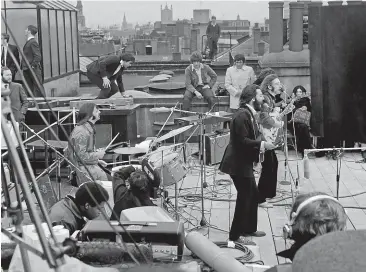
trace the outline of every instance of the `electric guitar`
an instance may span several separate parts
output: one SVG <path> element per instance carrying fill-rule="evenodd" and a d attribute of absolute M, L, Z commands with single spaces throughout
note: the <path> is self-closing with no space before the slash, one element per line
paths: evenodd
<path fill-rule="evenodd" d="M 278 136 L 282 135 L 283 131 L 283 127 L 264 127 L 261 123 L 260 127 L 262 134 L 264 138 L 267 142 L 271 142 L 272 144 L 277 145 L 281 144 L 282 140 L 282 138 Z M 292 100 L 281 113 L 275 110 L 269 113 L 269 116 L 273 118 L 277 122 L 281 120 L 286 115 L 291 112 L 292 112 L 295 107 L 292 103 L 296 100 Z"/>

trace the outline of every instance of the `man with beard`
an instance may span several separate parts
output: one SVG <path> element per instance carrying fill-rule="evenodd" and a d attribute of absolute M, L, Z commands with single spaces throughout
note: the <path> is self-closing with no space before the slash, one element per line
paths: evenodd
<path fill-rule="evenodd" d="M 80 108 L 78 115 L 79 122 L 72 132 L 70 138 L 73 147 L 72 149 L 69 145 L 65 151 L 65 156 L 79 169 L 73 169 L 76 171 L 77 181 L 78 185 L 79 185 L 85 182 L 90 182 L 89 172 L 95 180 L 103 181 L 110 180 L 104 171 L 99 165 L 106 166 L 106 163 L 102 159 L 105 154 L 105 149 L 95 150 L 96 136 L 95 124 L 100 118 L 100 112 L 94 103 L 85 103 Z"/>
<path fill-rule="evenodd" d="M 274 206 L 266 201 L 267 198 L 272 198 L 276 196 L 277 180 L 278 162 L 277 157 L 275 152 L 272 148 L 271 150 L 267 150 L 264 154 L 264 159 L 262 163 L 262 170 L 260 178 L 258 183 L 259 197 L 259 206 L 265 208 L 271 208 Z M 259 122 L 263 128 L 267 128 L 274 127 L 278 128 L 283 126 L 283 121 L 279 121 L 270 116 L 269 113 L 276 110 L 280 109 L 276 107 L 275 100 L 275 96 L 281 93 L 282 85 L 277 75 L 275 73 L 270 75 L 266 76 L 262 83 L 260 88 L 263 93 L 264 101 L 264 106 L 260 114 Z"/>
<path fill-rule="evenodd" d="M 260 237 L 266 234 L 261 231 L 257 231 L 258 203 L 258 191 L 253 171 L 253 164 L 258 162 L 260 153 L 266 150 L 271 150 L 275 148 L 273 144 L 268 142 L 262 141 L 255 115 L 260 111 L 264 99 L 259 86 L 252 84 L 245 87 L 241 94 L 240 99 L 239 109 L 233 116 L 230 126 L 230 141 L 225 151 L 220 167 L 221 171 L 230 175 L 237 190 L 237 198 L 234 216 L 229 236 L 229 240 L 239 242 L 245 244 L 255 244 L 244 237 L 251 236 Z"/>

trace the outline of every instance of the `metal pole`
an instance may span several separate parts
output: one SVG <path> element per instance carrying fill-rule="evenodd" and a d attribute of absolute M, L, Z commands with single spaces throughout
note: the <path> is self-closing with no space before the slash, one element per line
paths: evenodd
<path fill-rule="evenodd" d="M 22 167 L 22 165 L 18 155 L 16 149 L 11 140 L 10 132 L 8 130 L 5 117 L 2 114 L 1 121 L 1 125 L 5 140 L 9 149 L 9 153 L 14 164 L 14 168 L 19 181 L 21 185 L 22 189 L 27 205 L 31 218 L 36 228 L 45 254 L 48 262 L 51 267 L 56 267 L 56 263 L 49 246 L 42 227 L 40 217 L 35 213 L 36 209 L 35 204 L 31 201 L 32 199 L 31 193 L 29 187 L 24 184 L 26 182 L 27 178 Z M 27 261 L 25 258 L 22 263 L 26 263 Z M 25 271 L 31 271 L 30 269 Z"/>

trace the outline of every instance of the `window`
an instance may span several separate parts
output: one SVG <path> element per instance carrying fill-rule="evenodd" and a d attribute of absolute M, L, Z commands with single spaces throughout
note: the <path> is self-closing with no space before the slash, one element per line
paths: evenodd
<path fill-rule="evenodd" d="M 67 63 L 66 61 L 67 67 L 67 72 L 69 72 L 73 71 L 73 53 L 72 41 L 71 22 L 70 11 L 66 11 L 64 12 L 65 18 L 65 24 L 66 38 L 65 36 L 66 44 L 66 55 Z M 75 55 L 77 53 L 75 52 L 74 52 Z"/>
<path fill-rule="evenodd" d="M 49 10 L 49 21 L 50 27 L 51 47 L 51 53 L 52 73 L 52 77 L 58 76 L 59 74 L 59 66 L 58 47 L 57 35 L 56 16 L 56 11 L 54 10 Z"/>
<path fill-rule="evenodd" d="M 66 73 L 66 47 L 65 42 L 66 44 L 65 37 L 65 33 L 63 12 L 62 10 L 58 10 L 57 13 L 57 20 L 58 36 L 59 54 L 60 74 L 61 75 Z"/>
<path fill-rule="evenodd" d="M 50 49 L 51 51 L 50 44 L 50 38 L 48 18 L 48 10 L 44 9 L 40 9 L 41 23 L 42 43 L 42 49 L 43 67 L 44 79 L 52 78 L 51 77 L 51 54 Z"/>
<path fill-rule="evenodd" d="M 72 31 L 73 49 L 74 66 L 74 70 L 78 70 L 79 68 L 79 64 L 78 45 L 78 40 L 77 21 L 77 14 L 76 12 L 72 12 L 71 15 L 72 27 Z"/>
<path fill-rule="evenodd" d="M 15 37 L 15 39 L 18 44 L 20 50 L 22 50 L 25 43 L 26 43 L 25 30 L 26 29 L 28 25 L 32 25 L 37 26 L 37 18 L 36 9 L 9 9 L 11 10 L 6 10 L 6 17 L 7 23 Z M 15 44 L 15 41 L 10 37 L 9 43 L 11 44 Z M 11 37 L 9 30 L 8 32 Z"/>

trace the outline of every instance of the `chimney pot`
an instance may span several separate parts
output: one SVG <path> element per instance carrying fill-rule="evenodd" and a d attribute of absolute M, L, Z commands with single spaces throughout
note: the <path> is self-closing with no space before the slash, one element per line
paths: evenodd
<path fill-rule="evenodd" d="M 290 51 L 299 52 L 303 50 L 303 22 L 304 4 L 299 2 L 290 2 L 289 7 L 290 5 L 290 17 L 289 28 L 290 32 L 289 43 L 289 47 Z"/>
<path fill-rule="evenodd" d="M 283 10 L 284 2 L 282 1 L 270 1 L 269 4 L 269 20 L 270 48 L 270 52 L 282 52 L 283 50 Z"/>

